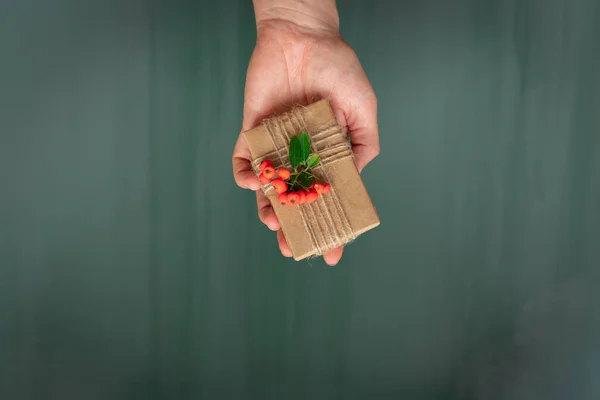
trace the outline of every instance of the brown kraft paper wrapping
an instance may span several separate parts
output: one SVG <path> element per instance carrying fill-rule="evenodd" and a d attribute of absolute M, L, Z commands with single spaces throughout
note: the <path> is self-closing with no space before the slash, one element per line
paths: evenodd
<path fill-rule="evenodd" d="M 260 172 L 257 166 L 265 159 L 270 159 L 276 169 L 283 167 L 291 168 L 288 158 L 289 139 L 306 131 L 311 138 L 311 154 L 318 153 L 323 161 L 312 170 L 319 182 L 329 182 L 331 186 L 329 193 L 319 196 L 318 200 L 311 204 L 306 203 L 298 206 L 281 206 L 277 200 L 278 194 L 270 184 L 264 185 L 262 189 L 270 200 L 295 260 L 321 254 L 352 241 L 359 235 L 379 225 L 380 220 L 357 170 L 347 137 L 338 124 L 327 100 L 323 100 L 304 107 L 298 107 L 287 113 L 266 120 L 260 125 L 243 133 L 253 159 L 252 165 L 256 173 Z"/>

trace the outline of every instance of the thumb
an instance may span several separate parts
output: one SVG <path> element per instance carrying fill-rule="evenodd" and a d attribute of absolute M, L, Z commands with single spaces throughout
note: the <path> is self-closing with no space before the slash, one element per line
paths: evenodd
<path fill-rule="evenodd" d="M 377 118 L 377 102 L 374 94 L 359 107 L 355 108 L 348 119 L 348 125 L 352 147 L 355 158 L 356 167 L 360 171 L 380 153 L 379 136 Z"/>

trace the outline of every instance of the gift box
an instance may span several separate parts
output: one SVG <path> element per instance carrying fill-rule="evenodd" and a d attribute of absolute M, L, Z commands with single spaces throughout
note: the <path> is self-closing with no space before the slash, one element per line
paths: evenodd
<path fill-rule="evenodd" d="M 260 174 L 259 166 L 265 160 L 271 160 L 275 169 L 284 168 L 292 169 L 288 155 L 290 139 L 305 132 L 309 135 L 311 153 L 319 155 L 321 162 L 311 171 L 318 181 L 330 183 L 329 193 L 319 196 L 315 202 L 292 206 L 279 204 L 277 200 L 279 194 L 270 183 L 263 184 L 262 190 L 269 199 L 278 218 L 283 232 L 295 260 L 299 260 L 312 256 L 320 255 L 334 248 L 347 244 L 363 233 L 380 225 L 380 220 L 355 165 L 352 151 L 348 138 L 338 124 L 328 101 L 323 100 L 304 107 L 297 107 L 286 113 L 266 119 L 258 126 L 243 133 L 253 159 L 252 165 L 256 173 Z"/>

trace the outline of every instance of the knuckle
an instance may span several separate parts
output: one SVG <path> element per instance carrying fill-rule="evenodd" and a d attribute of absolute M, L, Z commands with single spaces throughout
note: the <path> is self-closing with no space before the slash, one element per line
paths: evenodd
<path fill-rule="evenodd" d="M 379 142 L 372 147 L 372 157 L 374 158 L 378 156 L 380 154 L 381 148 Z"/>
<path fill-rule="evenodd" d="M 378 104 L 378 100 L 376 95 L 373 91 L 373 93 L 370 99 L 371 103 L 371 106 L 376 109 L 377 109 Z"/>
<path fill-rule="evenodd" d="M 234 179 L 236 183 L 239 187 L 244 189 L 246 188 L 242 183 L 238 175 L 236 174 L 234 174 Z"/>
<path fill-rule="evenodd" d="M 264 223 L 264 214 L 260 208 L 257 213 L 259 220 Z"/>

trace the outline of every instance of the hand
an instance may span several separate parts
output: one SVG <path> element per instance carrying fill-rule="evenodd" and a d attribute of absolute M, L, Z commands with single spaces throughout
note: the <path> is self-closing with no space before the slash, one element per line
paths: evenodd
<path fill-rule="evenodd" d="M 272 114 L 282 112 L 297 104 L 307 105 L 322 98 L 328 98 L 338 122 L 350 136 L 357 168 L 360 172 L 379 152 L 376 97 L 355 53 L 343 40 L 338 33 L 337 20 L 332 23 L 306 18 L 300 22 L 277 18 L 270 18 L 258 23 L 258 39 L 247 72 L 242 132 L 251 129 Z M 241 187 L 257 191 L 258 212 L 260 220 L 272 230 L 277 231 L 277 237 L 281 253 L 288 258 L 292 256 L 275 214 L 266 196 L 259 190 L 261 185 L 250 165 L 251 157 L 244 139 L 240 134 L 233 153 L 233 171 L 236 182 Z M 336 265 L 342 256 L 343 246 L 325 254 L 324 259 L 328 265 Z"/>

